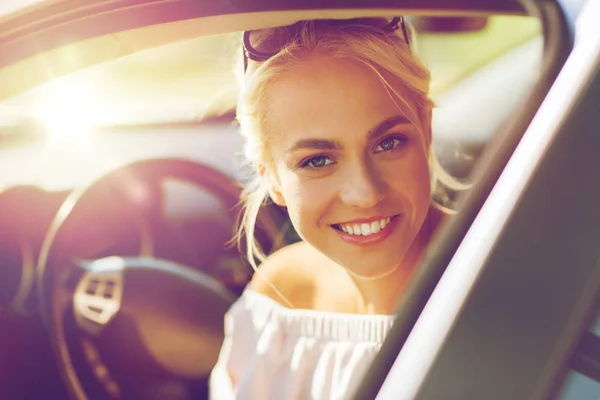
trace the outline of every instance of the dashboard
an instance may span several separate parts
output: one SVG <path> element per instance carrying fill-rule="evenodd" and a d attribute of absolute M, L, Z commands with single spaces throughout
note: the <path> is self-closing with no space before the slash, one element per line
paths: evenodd
<path fill-rule="evenodd" d="M 142 187 L 133 189 L 134 198 L 125 199 L 123 193 L 108 188 L 97 190 L 76 208 L 65 224 L 58 246 L 67 249 L 71 258 L 94 259 L 113 255 L 128 256 L 151 256 L 170 260 L 193 267 L 212 276 L 237 292 L 251 277 L 251 270 L 243 261 L 235 245 L 231 243 L 235 230 L 236 217 L 212 194 L 187 182 L 172 179 L 161 182 L 150 182 Z M 47 232 L 64 202 L 76 195 L 70 191 L 49 191 L 34 187 L 22 186 L 12 188 L 0 194 L 0 253 L 2 257 L 2 267 L 0 271 L 0 304 L 6 307 L 10 306 L 23 312 L 36 310 L 35 300 L 27 292 L 33 290 L 35 264 Z"/>
<path fill-rule="evenodd" d="M 48 333 L 39 317 L 34 278 L 37 259 L 48 230 L 63 206 L 85 187 L 114 170 L 128 170 L 126 166 L 139 161 L 172 159 L 196 162 L 207 166 L 236 182 L 242 181 L 235 155 L 241 151 L 241 140 L 230 122 L 217 125 L 152 128 L 147 131 L 104 132 L 90 138 L 88 145 L 94 156 L 83 157 L 77 148 L 55 150 L 39 141 L 26 141 L 8 145 L 0 144 L 0 324 L 3 328 L 0 333 L 0 371 L 0 398 L 11 398 L 11 388 L 18 388 L 20 397 L 33 398 L 44 397 L 46 393 L 61 393 L 62 385 L 55 366 L 56 361 L 48 341 Z M 223 283 L 234 293 L 240 293 L 254 272 L 241 256 L 235 243 L 230 242 L 234 234 L 237 215 L 228 210 L 214 194 L 192 183 L 174 178 L 158 180 L 130 181 L 123 192 L 108 184 L 100 185 L 76 207 L 68 219 L 67 234 L 62 235 L 58 245 L 69 249 L 69 255 L 74 258 L 93 259 L 114 255 L 131 256 L 152 256 L 174 261 L 202 271 Z M 34 380 L 40 385 L 26 385 Z"/>
<path fill-rule="evenodd" d="M 155 127 L 139 129 L 116 129 L 90 134 L 84 143 L 76 140 L 70 143 L 47 140 L 21 140 L 14 143 L 0 143 L 0 253 L 3 257 L 0 272 L 0 306 L 7 306 L 16 296 L 21 278 L 31 270 L 29 265 L 24 266 L 23 261 L 37 258 L 44 237 L 59 208 L 72 192 L 79 190 L 109 172 L 140 160 L 171 158 L 194 161 L 211 167 L 236 181 L 242 179 L 234 159 L 242 147 L 241 139 L 230 121 L 206 125 Z M 222 248 L 216 242 L 226 243 L 232 237 L 234 220 L 214 196 L 198 187 L 175 179 L 169 179 L 162 182 L 138 184 L 134 183 L 128 188 L 129 198 L 122 198 L 109 188 L 90 198 L 77 223 L 77 235 L 72 235 L 70 247 L 76 250 L 75 257 L 90 258 L 112 255 L 152 255 L 169 259 L 205 269 L 218 258 L 213 249 Z M 144 214 L 145 218 L 136 220 L 125 204 L 131 204 Z"/>

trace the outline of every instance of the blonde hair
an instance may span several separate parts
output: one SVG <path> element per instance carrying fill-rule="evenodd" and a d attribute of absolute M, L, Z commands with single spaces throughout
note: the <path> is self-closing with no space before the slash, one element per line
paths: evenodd
<path fill-rule="evenodd" d="M 257 173 L 257 166 L 269 159 L 266 153 L 268 134 L 266 122 L 269 113 L 264 101 L 269 85 L 283 72 L 301 62 L 304 57 L 321 54 L 331 58 L 351 60 L 366 66 L 378 76 L 398 108 L 426 136 L 431 138 L 431 112 L 434 105 L 429 96 L 430 72 L 417 58 L 399 29 L 399 34 L 384 33 L 381 29 L 358 21 L 354 24 L 340 24 L 333 26 L 318 25 L 310 21 L 302 22 L 298 33 L 291 39 L 285 27 L 263 30 L 256 33 L 258 46 L 284 38 L 289 39 L 274 56 L 261 63 L 251 63 L 240 80 L 241 92 L 238 99 L 237 116 L 245 143 L 245 155 L 255 174 L 243 192 L 244 209 L 237 237 L 239 245 L 244 234 L 248 261 L 256 269 L 256 260 L 265 261 L 265 253 L 255 238 L 256 221 L 261 207 L 268 198 L 268 187 L 264 178 Z M 441 169 L 433 154 L 431 143 L 429 157 L 432 194 L 438 178 L 437 171 Z"/>

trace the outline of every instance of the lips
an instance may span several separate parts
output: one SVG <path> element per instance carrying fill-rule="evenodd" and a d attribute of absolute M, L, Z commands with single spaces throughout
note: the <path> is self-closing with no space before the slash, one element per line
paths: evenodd
<path fill-rule="evenodd" d="M 379 217 L 366 220 L 357 220 L 345 223 L 336 224 L 332 225 L 335 231 L 340 235 L 342 239 L 353 244 L 362 245 L 366 245 L 378 243 L 382 241 L 389 236 L 395 227 L 400 216 L 400 214 L 388 217 Z"/>
<path fill-rule="evenodd" d="M 355 223 L 350 223 L 338 224 L 337 228 L 345 233 L 356 235 L 369 236 L 367 235 L 375 234 L 385 229 L 386 227 L 391 221 L 391 217 L 386 217 L 369 222 Z"/>

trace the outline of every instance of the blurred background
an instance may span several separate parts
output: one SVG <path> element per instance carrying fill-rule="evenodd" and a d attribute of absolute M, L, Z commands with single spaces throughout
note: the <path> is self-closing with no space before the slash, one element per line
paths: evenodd
<path fill-rule="evenodd" d="M 216 127 L 233 132 L 235 100 L 237 95 L 236 70 L 241 68 L 240 33 L 196 38 L 146 50 L 52 80 L 25 93 L 0 102 L 0 190 L 15 185 L 29 184 L 52 190 L 65 189 L 82 185 L 112 169 L 140 158 L 172 155 L 199 159 L 212 156 L 228 174 L 238 177 L 239 169 L 229 161 L 242 148 L 239 139 L 233 137 L 220 157 L 213 151 L 206 155 L 203 149 Z M 437 105 L 434 114 L 435 149 L 441 162 L 451 174 L 462 180 L 466 179 L 476 158 L 494 133 L 526 97 L 539 72 L 542 44 L 539 25 L 534 18 L 497 16 L 488 18 L 409 18 L 417 33 L 415 50 L 432 72 L 431 95 Z"/>

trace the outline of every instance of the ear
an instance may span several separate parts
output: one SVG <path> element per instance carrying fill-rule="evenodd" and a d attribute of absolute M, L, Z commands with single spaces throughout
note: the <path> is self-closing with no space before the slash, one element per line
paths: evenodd
<path fill-rule="evenodd" d="M 279 206 L 284 207 L 286 206 L 285 200 L 282 194 L 277 180 L 273 173 L 268 170 L 264 163 L 260 163 L 257 168 L 260 176 L 267 181 L 269 195 L 273 202 Z"/>
<path fill-rule="evenodd" d="M 285 207 L 286 205 L 285 201 L 282 194 L 281 193 L 278 189 L 278 188 L 271 186 L 269 186 L 269 194 L 274 203 L 278 205 L 278 206 Z"/>

